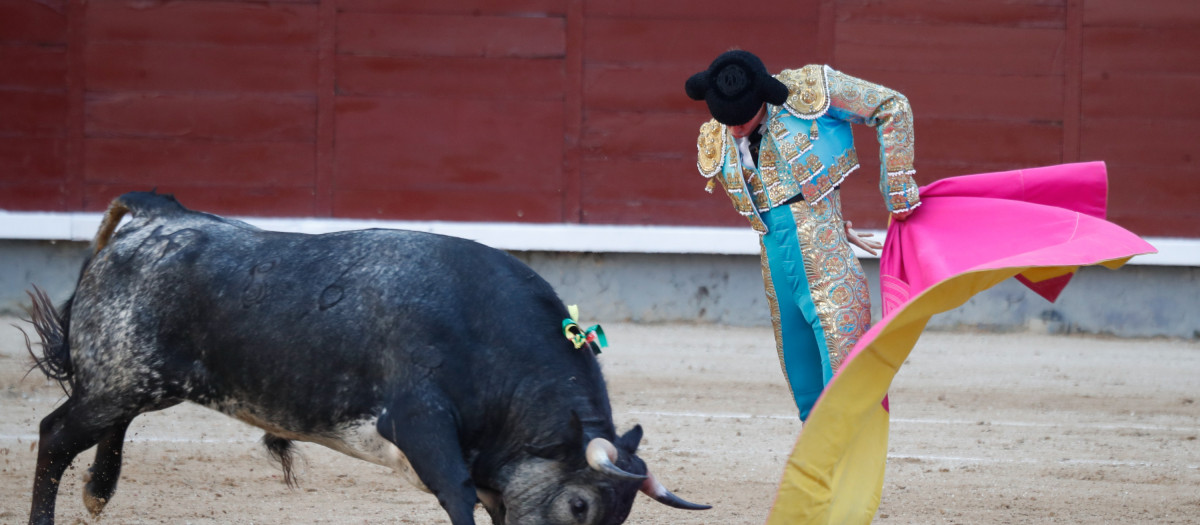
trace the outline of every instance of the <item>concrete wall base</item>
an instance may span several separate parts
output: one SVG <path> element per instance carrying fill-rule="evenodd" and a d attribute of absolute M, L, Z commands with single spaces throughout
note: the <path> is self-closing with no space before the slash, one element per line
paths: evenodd
<path fill-rule="evenodd" d="M 567 304 L 579 304 L 583 323 L 626 321 L 645 323 L 668 322 L 694 322 L 748 326 L 769 326 L 769 315 L 762 288 L 760 263 L 757 256 L 548 252 L 514 252 L 553 285 Z M 1056 303 L 1050 303 L 1011 279 L 980 294 L 958 308 L 932 318 L 929 329 L 958 329 L 1105 334 L 1123 337 L 1166 337 L 1200 340 L 1200 267 L 1128 266 L 1115 271 L 1097 267 L 1083 268 Z M 58 301 L 70 295 L 87 252 L 87 242 L 0 241 L 0 314 L 23 314 L 22 308 L 30 303 L 24 292 L 36 283 Z M 871 283 L 874 315 L 879 318 L 878 261 L 872 258 L 862 262 Z"/>

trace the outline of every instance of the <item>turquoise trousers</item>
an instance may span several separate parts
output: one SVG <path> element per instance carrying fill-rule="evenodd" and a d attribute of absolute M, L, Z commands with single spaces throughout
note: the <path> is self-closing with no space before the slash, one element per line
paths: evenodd
<path fill-rule="evenodd" d="M 840 197 L 836 191 L 813 207 L 804 201 L 773 208 L 761 215 L 770 232 L 761 237 L 761 258 L 765 290 L 770 308 L 780 362 L 802 420 L 807 419 L 810 410 L 841 363 L 870 325 L 870 299 L 865 275 L 846 238 L 840 207 Z"/>

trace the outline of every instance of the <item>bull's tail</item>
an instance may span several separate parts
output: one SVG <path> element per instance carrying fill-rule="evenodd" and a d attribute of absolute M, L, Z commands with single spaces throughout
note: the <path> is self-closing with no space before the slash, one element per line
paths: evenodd
<path fill-rule="evenodd" d="M 28 334 L 22 329 L 27 349 L 34 361 L 35 367 L 39 369 L 49 378 L 57 381 L 64 392 L 70 395 L 71 379 L 74 373 L 69 346 L 68 330 L 71 305 L 74 297 L 67 300 L 60 309 L 56 309 L 51 300 L 44 290 L 34 286 L 34 291 L 28 292 L 33 304 L 27 311 L 30 316 L 30 321 L 40 338 L 41 353 L 36 352 Z"/>
<path fill-rule="evenodd" d="M 292 441 L 269 433 L 265 433 L 262 439 L 263 444 L 265 445 L 270 458 L 279 463 L 282 470 L 285 484 L 290 488 L 298 488 L 298 481 L 294 471 L 294 447 Z"/>
<path fill-rule="evenodd" d="M 93 242 L 92 256 L 96 254 L 107 245 L 119 225 L 121 220 L 127 213 L 132 212 L 136 215 L 143 212 L 148 212 L 156 214 L 175 213 L 187 211 L 171 194 L 161 194 L 152 192 L 132 192 L 124 194 L 114 199 L 110 204 L 103 217 L 99 228 Z"/>
<path fill-rule="evenodd" d="M 113 200 L 104 215 L 98 230 L 92 244 L 93 248 L 92 253 L 93 256 L 100 251 L 103 247 L 107 245 L 121 220 L 130 210 L 129 205 L 123 200 L 124 195 Z"/>

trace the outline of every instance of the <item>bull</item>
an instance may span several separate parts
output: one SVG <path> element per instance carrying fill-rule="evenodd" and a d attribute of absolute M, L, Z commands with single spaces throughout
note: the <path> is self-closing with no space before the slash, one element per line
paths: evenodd
<path fill-rule="evenodd" d="M 169 195 L 135 192 L 116 198 L 104 216 L 72 296 L 58 308 L 35 286 L 30 316 L 42 343 L 40 355 L 29 345 L 38 368 L 63 386 L 68 398 L 42 421 L 29 523 L 53 523 L 59 479 L 76 455 L 96 445 L 95 461 L 85 475 L 84 504 L 97 517 L 116 492 L 125 434 L 135 416 L 189 401 L 219 411 L 266 431 L 263 440 L 290 484 L 293 441 L 307 441 L 390 468 L 415 485 L 433 494 L 454 525 L 473 524 L 475 504 L 482 503 L 494 524 L 620 524 L 626 519 L 639 490 L 664 504 L 683 509 L 710 508 L 680 499 L 657 481 L 636 453 L 643 432 L 639 425 L 617 436 L 601 368 L 587 345 L 580 349 L 563 333 L 568 311 L 547 282 L 511 255 L 468 240 L 419 232 L 378 229 L 315 235 L 265 231 L 242 222 L 187 209 Z"/>

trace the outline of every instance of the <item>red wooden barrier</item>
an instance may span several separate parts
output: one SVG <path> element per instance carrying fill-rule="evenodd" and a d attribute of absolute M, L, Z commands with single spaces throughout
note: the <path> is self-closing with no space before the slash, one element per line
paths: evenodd
<path fill-rule="evenodd" d="M 975 2 L 940 0 L 765 0 L 732 9 L 728 0 L 328 0 L 260 3 L 246 1 L 0 0 L 0 210 L 97 211 L 119 192 L 153 187 L 177 194 L 187 205 L 228 214 L 438 220 L 742 226 L 724 196 L 706 194 L 694 167 L 696 131 L 707 112 L 683 94 L 683 81 L 720 52 L 735 46 L 757 52 L 772 70 L 819 62 L 899 90 L 910 98 L 916 117 L 918 181 L 925 182 L 952 175 L 1083 160 L 1107 160 L 1111 174 L 1111 218 L 1143 235 L 1200 237 L 1196 138 L 1200 132 L 1200 4 L 1187 0 L 986 0 Z M 878 160 L 873 132 L 857 131 L 862 168 L 844 186 L 847 215 L 862 227 L 882 227 L 885 216 L 877 190 Z"/>

